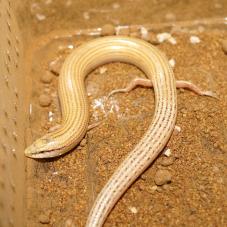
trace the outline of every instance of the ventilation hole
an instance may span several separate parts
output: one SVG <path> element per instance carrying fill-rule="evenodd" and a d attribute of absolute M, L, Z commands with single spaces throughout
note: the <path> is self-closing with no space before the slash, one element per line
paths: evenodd
<path fill-rule="evenodd" d="M 17 125 L 17 121 L 16 118 L 13 118 L 12 120 L 15 126 Z"/>
<path fill-rule="evenodd" d="M 8 73 L 10 73 L 10 68 L 8 63 L 6 62 L 5 61 L 5 65 Z"/>
<path fill-rule="evenodd" d="M 19 57 L 15 58 L 14 59 L 14 64 L 15 68 L 18 68 L 18 59 L 17 61 L 18 58 Z"/>
<path fill-rule="evenodd" d="M 10 52 L 8 50 L 7 53 L 6 53 L 8 61 L 11 62 Z"/>
<path fill-rule="evenodd" d="M 4 111 L 4 114 L 6 118 L 8 118 L 8 114 L 7 111 Z"/>
<path fill-rule="evenodd" d="M 11 30 L 11 25 L 7 20 L 7 25 L 9 32 L 13 32 Z"/>
<path fill-rule="evenodd" d="M 14 183 L 12 182 L 11 181 L 10 186 L 11 188 L 14 193 L 16 193 L 16 188 Z"/>
<path fill-rule="evenodd" d="M 20 57 L 19 50 L 18 48 L 15 48 L 15 51 L 18 58 Z"/>
<path fill-rule="evenodd" d="M 16 39 L 15 37 L 16 41 L 16 44 L 19 45 L 19 39 L 16 35 Z"/>
<path fill-rule="evenodd" d="M 14 157 L 16 158 L 16 150 L 14 148 L 11 150 Z"/>
<path fill-rule="evenodd" d="M 15 112 L 16 111 L 17 113 L 18 109 L 18 106 L 16 102 L 14 105 Z"/>
<path fill-rule="evenodd" d="M 15 95 L 18 99 L 19 96 L 18 91 L 15 87 L 14 92 Z"/>
<path fill-rule="evenodd" d="M 8 136 L 8 133 L 6 128 L 4 127 L 3 126 L 3 131 L 6 136 Z"/>
<path fill-rule="evenodd" d="M 7 42 L 10 47 L 12 46 L 11 40 L 8 38 L 7 37 Z"/>
<path fill-rule="evenodd" d="M 17 136 L 16 132 L 14 132 L 12 133 L 14 141 L 18 142 L 17 141 Z"/>
<path fill-rule="evenodd" d="M 5 82 L 7 87 L 9 87 L 9 81 L 8 76 L 5 75 L 4 78 Z"/>
<path fill-rule="evenodd" d="M 9 9 L 7 9 L 7 14 L 9 18 L 10 19 L 11 19 L 11 15 Z"/>
<path fill-rule="evenodd" d="M 7 150 L 7 148 L 5 144 L 3 142 L 1 145 L 5 153 Z"/>

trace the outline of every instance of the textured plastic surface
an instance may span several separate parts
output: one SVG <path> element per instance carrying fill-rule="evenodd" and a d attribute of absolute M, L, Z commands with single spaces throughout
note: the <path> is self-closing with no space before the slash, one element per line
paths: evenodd
<path fill-rule="evenodd" d="M 0 227 L 17 226 L 23 226 L 24 216 L 25 174 L 24 157 L 23 152 L 25 144 L 24 143 L 25 121 L 24 94 L 26 91 L 24 87 L 25 78 L 22 72 L 21 66 L 23 55 L 22 50 L 23 50 L 21 38 L 17 23 L 17 19 L 14 14 L 14 10 L 16 6 L 16 2 L 7 0 L 0 0 L 0 80 Z"/>

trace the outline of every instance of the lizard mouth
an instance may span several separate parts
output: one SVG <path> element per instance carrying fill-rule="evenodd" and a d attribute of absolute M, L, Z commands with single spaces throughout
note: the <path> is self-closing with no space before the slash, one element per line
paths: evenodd
<path fill-rule="evenodd" d="M 48 138 L 48 139 L 44 137 L 42 138 L 41 138 L 32 143 L 30 146 L 25 149 L 25 152 L 24 152 L 27 157 L 35 159 L 42 159 L 47 158 L 45 159 L 57 157 L 63 154 L 62 149 L 57 146 L 55 141 Z"/>
<path fill-rule="evenodd" d="M 44 152 L 29 154 L 31 153 L 27 154 L 25 154 L 27 157 L 32 158 L 39 159 L 46 158 L 50 158 L 55 157 L 57 156 L 52 153 L 54 152 L 49 151 L 48 152 Z"/>
<path fill-rule="evenodd" d="M 36 153 L 25 153 L 26 156 L 30 158 L 37 159 L 42 159 L 46 158 L 47 159 L 56 157 L 61 156 L 64 152 L 59 151 L 61 150 L 51 150 L 49 151 L 43 151 Z"/>

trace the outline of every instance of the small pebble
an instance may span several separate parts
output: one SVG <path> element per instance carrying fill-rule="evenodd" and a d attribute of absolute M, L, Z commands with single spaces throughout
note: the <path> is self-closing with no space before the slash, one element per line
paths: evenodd
<path fill-rule="evenodd" d="M 173 164 L 175 160 L 175 158 L 173 157 L 163 157 L 161 161 L 161 165 L 164 166 L 168 166 Z"/>
<path fill-rule="evenodd" d="M 158 170 L 155 175 L 154 180 L 156 185 L 160 186 L 171 182 L 171 179 L 172 177 L 169 171 L 167 170 Z"/>
<path fill-rule="evenodd" d="M 103 73 L 107 72 L 107 68 L 104 66 L 103 66 L 99 68 L 99 73 L 101 74 L 105 74 Z"/>
<path fill-rule="evenodd" d="M 89 20 L 90 19 L 90 15 L 89 12 L 85 12 L 83 13 L 83 17 L 85 20 Z"/>
<path fill-rule="evenodd" d="M 190 41 L 192 44 L 196 44 L 200 43 L 200 38 L 197 36 L 190 36 Z"/>
<path fill-rule="evenodd" d="M 175 38 L 174 37 L 170 37 L 168 40 L 170 44 L 171 43 L 173 45 L 177 44 L 177 42 Z"/>
<path fill-rule="evenodd" d="M 129 207 L 129 210 L 134 214 L 138 213 L 138 211 L 136 207 Z"/>
<path fill-rule="evenodd" d="M 56 59 L 60 58 L 58 59 L 62 58 L 63 60 L 63 56 L 60 55 L 62 54 L 67 54 L 71 53 L 74 48 L 75 50 L 75 45 L 67 42 L 65 41 L 63 42 L 57 46 L 57 50 L 59 54 L 59 57 Z"/>
<path fill-rule="evenodd" d="M 165 156 L 169 157 L 171 154 L 171 149 L 170 148 L 166 148 L 163 153 Z"/>
<path fill-rule="evenodd" d="M 227 38 L 226 40 L 222 40 L 221 45 L 222 43 L 222 48 L 225 54 L 227 54 Z"/>
<path fill-rule="evenodd" d="M 59 57 L 49 63 L 49 69 L 54 75 L 59 76 L 62 65 L 63 65 L 64 59 L 62 56 Z"/>
<path fill-rule="evenodd" d="M 157 34 L 157 36 L 156 36 L 159 43 L 165 42 L 164 41 L 169 39 L 171 36 L 171 34 L 169 33 L 164 33 L 166 32 Z"/>
<path fill-rule="evenodd" d="M 163 188 L 161 187 L 157 187 L 157 191 L 156 189 L 157 192 L 162 192 L 163 190 Z"/>
<path fill-rule="evenodd" d="M 50 222 L 49 215 L 43 214 L 42 213 L 39 217 L 39 222 L 42 224 L 49 224 Z"/>
<path fill-rule="evenodd" d="M 75 225 L 72 219 L 67 219 L 65 223 L 64 227 L 75 227 Z"/>
<path fill-rule="evenodd" d="M 52 101 L 50 96 L 48 95 L 42 94 L 41 96 L 40 94 L 39 101 L 40 106 L 44 107 L 48 107 L 51 103 L 51 101 Z"/>
<path fill-rule="evenodd" d="M 151 187 L 149 192 L 153 193 L 152 194 L 159 188 L 157 187 L 159 186 L 155 185 Z"/>
<path fill-rule="evenodd" d="M 177 134 L 181 132 L 181 127 L 176 125 L 175 124 L 174 132 Z"/>
<path fill-rule="evenodd" d="M 144 39 L 146 39 L 148 35 L 148 31 L 145 27 L 141 27 L 140 30 L 141 34 L 141 38 Z"/>
<path fill-rule="evenodd" d="M 129 28 L 122 28 L 124 29 L 119 29 L 118 34 L 118 35 L 129 36 Z"/>
<path fill-rule="evenodd" d="M 147 36 L 146 41 L 150 42 L 151 44 L 155 45 L 159 44 L 159 42 L 155 34 L 156 33 L 150 32 L 149 32 Z"/>
<path fill-rule="evenodd" d="M 42 81 L 40 82 L 46 83 L 47 83 L 47 84 L 52 82 L 53 78 L 53 75 L 49 72 L 47 71 L 46 73 L 42 75 L 40 79 Z"/>
<path fill-rule="evenodd" d="M 172 36 L 170 33 L 164 32 L 165 33 L 161 33 L 157 34 L 157 35 L 156 37 L 159 43 L 163 43 L 164 41 L 168 41 L 170 43 L 174 45 L 177 43 L 175 38 L 173 37 Z"/>
<path fill-rule="evenodd" d="M 143 180 L 146 180 L 147 178 L 146 174 L 144 173 L 139 177 Z"/>
<path fill-rule="evenodd" d="M 106 24 L 102 27 L 101 34 L 102 36 L 106 36 L 115 35 L 115 31 L 116 33 L 115 28 L 112 24 Z"/>
<path fill-rule="evenodd" d="M 170 189 L 170 185 L 168 184 L 166 184 L 162 186 L 164 190 L 166 190 Z"/>
<path fill-rule="evenodd" d="M 35 15 L 38 21 L 42 21 L 46 19 L 46 16 L 42 14 L 37 13 L 36 15 Z"/>
<path fill-rule="evenodd" d="M 87 142 L 86 138 L 82 139 L 82 141 L 80 142 L 80 146 L 83 147 L 85 146 Z"/>
<path fill-rule="evenodd" d="M 173 68 L 174 68 L 176 63 L 174 59 L 170 59 L 169 62 L 170 66 Z"/>
<path fill-rule="evenodd" d="M 49 122 L 52 122 L 53 120 L 53 116 L 54 116 L 53 112 L 49 111 L 48 114 L 48 118 Z"/>

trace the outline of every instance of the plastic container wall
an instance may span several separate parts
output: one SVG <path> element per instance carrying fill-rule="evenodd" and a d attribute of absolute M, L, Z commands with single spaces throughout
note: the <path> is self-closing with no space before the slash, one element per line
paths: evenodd
<path fill-rule="evenodd" d="M 23 152 L 25 145 L 24 137 L 26 126 L 26 98 L 24 94 L 30 94 L 27 90 L 29 86 L 26 86 L 26 77 L 22 68 L 23 58 L 23 44 L 17 22 L 19 21 L 15 16 L 15 11 L 18 1 L 0 0 L 0 227 L 15 226 L 24 226 L 24 214 L 25 182 L 25 165 Z"/>

